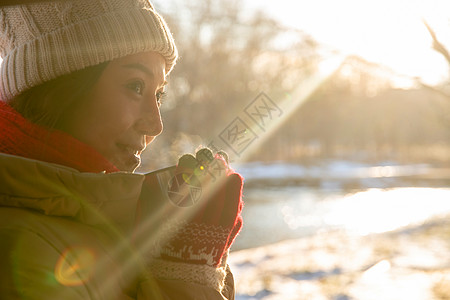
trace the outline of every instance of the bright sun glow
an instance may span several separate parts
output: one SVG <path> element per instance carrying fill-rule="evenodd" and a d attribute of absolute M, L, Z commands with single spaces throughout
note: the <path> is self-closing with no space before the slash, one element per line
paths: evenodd
<path fill-rule="evenodd" d="M 434 84 L 448 78 L 448 66 L 443 57 L 432 49 L 432 40 L 424 25 L 423 20 L 427 21 L 435 31 L 440 41 L 448 47 L 450 43 L 450 1 L 444 0 L 341 0 L 293 1 L 283 0 L 275 1 L 247 0 L 248 7 L 260 7 L 286 25 L 303 30 L 314 38 L 328 47 L 339 50 L 342 54 L 358 55 L 372 62 L 381 64 L 406 77 L 419 77 L 428 84 Z"/>
<path fill-rule="evenodd" d="M 379 233 L 394 230 L 406 226 L 423 222 L 432 217 L 448 214 L 450 211 L 450 202 L 448 201 L 450 194 L 450 189 L 416 188 L 397 188 L 389 190 L 372 189 L 354 194 L 340 199 L 336 199 L 335 207 L 324 217 L 324 221 L 329 225 L 342 226 L 351 232 L 362 235 L 366 235 L 372 233 Z"/>

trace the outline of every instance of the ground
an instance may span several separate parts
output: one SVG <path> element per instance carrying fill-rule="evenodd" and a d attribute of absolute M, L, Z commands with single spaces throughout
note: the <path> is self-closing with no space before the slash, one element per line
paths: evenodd
<path fill-rule="evenodd" d="M 395 231 L 363 236 L 351 235 L 342 231 L 321 232 L 315 235 L 295 240 L 290 240 L 262 247 L 232 252 L 229 261 L 235 275 L 237 290 L 236 300 L 259 299 L 270 300 L 274 299 L 343 300 L 439 300 L 450 299 L 450 216 L 434 218 L 422 224 L 399 229 Z"/>

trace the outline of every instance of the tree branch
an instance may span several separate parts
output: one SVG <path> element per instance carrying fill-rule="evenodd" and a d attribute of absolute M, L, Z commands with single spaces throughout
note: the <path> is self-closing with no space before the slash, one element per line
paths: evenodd
<path fill-rule="evenodd" d="M 442 54 L 450 65 L 450 55 L 448 51 L 444 45 L 438 40 L 436 35 L 434 31 L 424 19 L 423 22 L 431 36 L 433 40 L 433 49 Z"/>

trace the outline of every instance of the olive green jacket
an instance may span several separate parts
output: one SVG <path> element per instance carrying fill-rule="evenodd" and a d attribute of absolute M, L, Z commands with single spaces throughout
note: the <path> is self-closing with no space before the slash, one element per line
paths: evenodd
<path fill-rule="evenodd" d="M 0 291 L 1 299 L 141 299 L 234 299 L 234 283 L 228 268 L 223 267 L 208 271 L 218 275 L 214 280 L 222 280 L 216 286 L 201 278 L 194 282 L 180 280 L 166 272 L 164 278 L 153 276 L 148 272 L 146 260 L 131 248 L 136 209 L 144 177 L 143 175 L 120 172 L 107 174 L 81 173 L 71 168 L 10 155 L 0 154 Z M 185 271 L 203 274 L 206 266 L 199 269 L 188 264 L 181 264 Z"/>

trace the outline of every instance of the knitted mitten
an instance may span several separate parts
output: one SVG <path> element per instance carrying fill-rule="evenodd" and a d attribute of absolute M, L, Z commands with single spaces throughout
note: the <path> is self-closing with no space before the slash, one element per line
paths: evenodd
<path fill-rule="evenodd" d="M 242 190 L 243 180 L 241 176 L 230 169 L 223 154 L 213 155 L 209 148 L 198 151 L 195 158 L 191 155 L 185 155 L 180 158 L 168 195 L 175 203 L 186 208 L 186 214 L 180 217 L 173 228 L 174 234 L 161 249 L 161 257 L 173 261 L 180 261 L 193 264 L 204 264 L 215 267 L 219 265 L 224 254 L 230 247 L 242 226 L 241 210 L 243 206 L 242 197 Z"/>
<path fill-rule="evenodd" d="M 136 245 L 143 250 L 144 254 L 149 258 L 149 270 L 157 278 L 182 280 L 208 285 L 220 290 L 225 274 L 226 254 L 242 227 L 242 218 L 241 213 L 243 206 L 242 196 L 243 178 L 228 166 L 228 159 L 225 153 L 221 152 L 214 155 L 209 149 L 202 149 L 196 153 L 195 157 L 189 154 L 181 157 L 176 167 L 170 168 L 147 174 L 145 180 L 141 196 L 141 206 L 138 212 L 138 229 L 135 238 Z"/>

